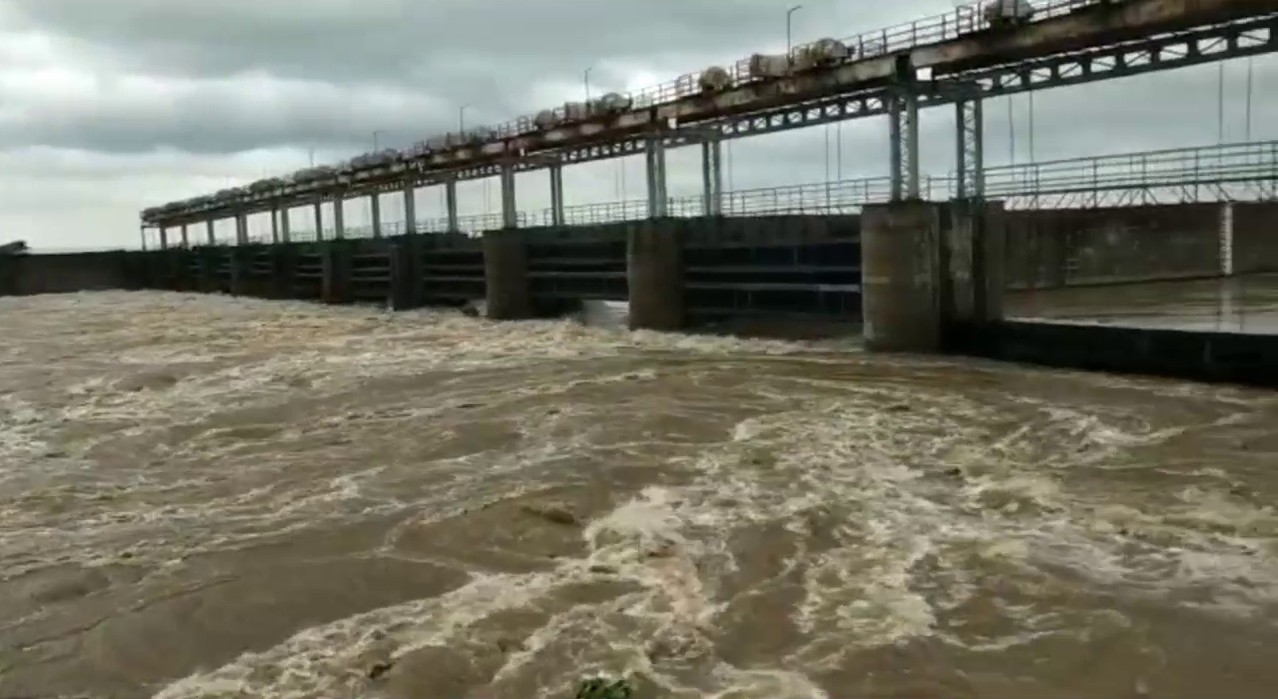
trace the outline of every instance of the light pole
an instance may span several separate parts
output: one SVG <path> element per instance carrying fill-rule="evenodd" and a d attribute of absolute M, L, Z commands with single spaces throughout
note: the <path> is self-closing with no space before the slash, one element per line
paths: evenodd
<path fill-rule="evenodd" d="M 792 42 L 791 38 L 792 34 L 792 15 L 803 7 L 800 3 L 789 8 L 786 13 L 786 51 L 787 61 L 789 61 L 790 55 L 792 48 Z"/>

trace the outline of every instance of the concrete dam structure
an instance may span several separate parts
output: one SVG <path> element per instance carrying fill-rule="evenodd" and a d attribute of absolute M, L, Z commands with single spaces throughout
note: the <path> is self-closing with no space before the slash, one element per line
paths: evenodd
<path fill-rule="evenodd" d="M 630 328 L 671 331 L 725 322 L 785 320 L 822 324 L 862 323 L 867 349 L 916 352 L 954 351 L 1015 360 L 1278 385 L 1278 338 L 1246 335 L 1247 349 L 1216 360 L 1209 347 L 1220 337 L 1201 337 L 1188 344 L 1182 364 L 1145 367 L 1135 359 L 1150 350 L 1111 353 L 1116 362 L 1097 364 L 1089 343 L 1112 343 L 1114 327 L 1072 331 L 1076 357 L 1062 356 L 1060 342 L 1032 340 L 1052 333 L 1003 320 L 1003 294 L 1020 290 L 1171 279 L 1204 278 L 1278 270 L 1278 239 L 1273 232 L 1278 202 L 1193 204 L 1073 210 L 1006 211 L 1001 202 L 912 202 L 868 204 L 860 215 L 808 215 L 736 218 L 653 219 L 588 227 L 548 227 L 488 231 L 481 236 L 409 234 L 383 238 L 166 249 L 157 251 L 15 256 L 0 259 L 0 290 L 11 295 L 112 288 L 177 290 L 323 302 L 384 304 L 393 309 L 484 303 L 489 319 L 514 320 L 562 314 L 589 300 L 628 302 Z M 1150 331 L 1132 330 L 1126 344 L 1148 348 Z M 1015 337 L 1015 346 L 998 341 L 1002 336 Z"/>

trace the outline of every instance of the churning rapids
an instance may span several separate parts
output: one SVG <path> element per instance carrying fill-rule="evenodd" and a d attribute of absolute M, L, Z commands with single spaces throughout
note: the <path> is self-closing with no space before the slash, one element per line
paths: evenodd
<path fill-rule="evenodd" d="M 680 698 L 1271 696 L 1278 676 L 1278 396 L 1265 392 L 960 361 L 864 356 L 855 345 L 632 333 L 565 320 L 497 324 L 444 312 L 385 313 L 380 310 L 175 294 L 118 292 L 0 300 L 0 697 L 418 699 L 570 697 L 582 676 L 631 676 L 637 699 Z"/>

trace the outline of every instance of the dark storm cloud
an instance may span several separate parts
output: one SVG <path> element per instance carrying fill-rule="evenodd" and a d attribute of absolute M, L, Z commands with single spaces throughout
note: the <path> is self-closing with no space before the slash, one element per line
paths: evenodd
<path fill-rule="evenodd" d="M 584 69 L 594 65 L 592 79 L 599 90 L 632 88 L 639 71 L 655 83 L 716 63 L 733 61 L 755 50 L 783 47 L 785 5 L 771 0 L 687 0 L 665 3 L 546 0 L 525 3 L 511 0 L 362 0 L 180 2 L 173 0 L 2 0 L 17 14 L 11 24 L 58 38 L 87 61 L 122 74 L 145 75 L 168 83 L 166 88 L 113 103 L 108 95 L 97 96 L 108 106 L 61 104 L 0 127 L 0 139 L 116 151 L 144 150 L 157 144 L 198 152 L 230 152 L 294 142 L 345 148 L 354 134 L 385 130 L 392 142 L 405 143 L 454 127 L 458 105 L 469 105 L 468 123 L 501 121 L 581 95 Z M 936 3 L 867 4 L 852 23 L 845 3 L 815 0 L 795 17 L 795 37 L 811 39 L 822 34 L 847 34 L 934 8 Z M 374 89 L 405 95 L 405 101 L 433 103 L 437 109 L 361 105 L 359 91 Z M 312 95 L 294 85 L 312 85 Z"/>

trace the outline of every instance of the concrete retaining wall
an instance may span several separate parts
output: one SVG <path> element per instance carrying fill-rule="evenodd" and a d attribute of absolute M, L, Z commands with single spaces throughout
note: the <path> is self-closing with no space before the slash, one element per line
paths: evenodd
<path fill-rule="evenodd" d="M 1252 203 L 1236 203 L 1232 205 L 1232 247 L 1233 271 L 1240 274 L 1260 272 L 1278 272 L 1278 202 L 1256 202 Z"/>
<path fill-rule="evenodd" d="M 25 295 L 128 288 L 139 288 L 145 285 L 144 272 L 138 268 L 138 258 L 136 254 L 118 251 L 85 253 L 20 255 L 0 257 L 0 294 Z"/>
<path fill-rule="evenodd" d="M 963 336 L 951 333 L 947 349 L 965 354 L 1003 361 L 1022 362 L 1054 367 L 1119 373 L 1152 375 L 1203 381 L 1226 382 L 1265 387 L 1278 387 L 1278 335 L 1169 330 L 1038 322 L 1001 322 L 988 325 Z"/>
<path fill-rule="evenodd" d="M 1076 209 L 1008 211 L 1006 273 L 1009 288 L 1024 289 L 1214 276 L 1221 274 L 1221 236 L 1224 207 L 1217 203 Z"/>

